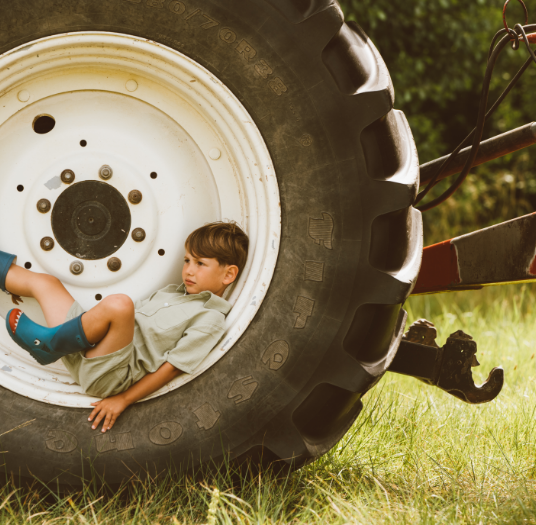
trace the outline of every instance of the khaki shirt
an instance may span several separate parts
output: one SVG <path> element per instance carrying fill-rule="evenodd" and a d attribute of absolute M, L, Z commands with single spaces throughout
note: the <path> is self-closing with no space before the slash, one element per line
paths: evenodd
<path fill-rule="evenodd" d="M 166 361 L 186 373 L 191 373 L 216 345 L 224 334 L 225 328 L 225 318 L 232 306 L 225 300 L 207 291 L 196 294 L 187 294 L 185 284 L 179 285 L 170 285 L 154 293 L 147 299 L 135 303 L 136 326 L 134 338 L 138 363 L 148 372 L 154 372 Z"/>

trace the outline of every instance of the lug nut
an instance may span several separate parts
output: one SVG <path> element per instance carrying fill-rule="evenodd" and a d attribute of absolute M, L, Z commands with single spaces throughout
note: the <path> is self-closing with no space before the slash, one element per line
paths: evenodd
<path fill-rule="evenodd" d="M 73 171 L 69 169 L 67 169 L 62 172 L 60 177 L 63 183 L 70 184 L 75 180 L 75 175 Z"/>
<path fill-rule="evenodd" d="M 117 272 L 121 267 L 122 263 L 120 259 L 116 257 L 113 257 L 108 260 L 107 265 L 109 270 L 113 272 Z"/>
<path fill-rule="evenodd" d="M 132 233 L 132 237 L 135 242 L 141 242 L 145 239 L 146 235 L 145 231 L 141 228 L 135 228 Z"/>
<path fill-rule="evenodd" d="M 113 173 L 113 171 L 111 167 L 107 165 L 103 165 L 99 170 L 99 176 L 104 180 L 108 180 L 112 177 Z"/>
<path fill-rule="evenodd" d="M 50 237 L 43 237 L 45 238 L 41 239 L 40 244 L 41 248 L 45 251 L 49 251 L 53 249 L 54 245 L 54 240 Z"/>
<path fill-rule="evenodd" d="M 39 212 L 44 214 L 50 211 L 51 208 L 51 204 L 49 200 L 45 199 L 40 199 L 37 203 L 37 208 Z"/>
<path fill-rule="evenodd" d="M 139 204 L 142 200 L 142 193 L 138 190 L 133 190 L 129 192 L 128 197 L 129 202 L 133 204 Z"/>
<path fill-rule="evenodd" d="M 73 261 L 70 266 L 70 270 L 72 274 L 77 275 L 81 274 L 84 270 L 84 266 L 82 262 L 80 261 Z"/>

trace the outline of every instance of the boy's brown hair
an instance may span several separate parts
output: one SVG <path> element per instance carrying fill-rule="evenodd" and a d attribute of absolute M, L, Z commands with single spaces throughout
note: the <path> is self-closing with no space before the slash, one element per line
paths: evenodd
<path fill-rule="evenodd" d="M 247 236 L 239 226 L 233 222 L 214 222 L 205 225 L 197 229 L 189 235 L 185 243 L 185 247 L 195 258 L 214 258 L 218 261 L 220 265 L 237 265 L 240 274 L 245 266 L 248 254 L 249 240 Z"/>

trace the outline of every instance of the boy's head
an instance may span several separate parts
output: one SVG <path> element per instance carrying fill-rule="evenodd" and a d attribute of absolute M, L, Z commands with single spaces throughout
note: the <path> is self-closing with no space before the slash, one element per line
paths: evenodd
<path fill-rule="evenodd" d="M 247 236 L 236 223 L 214 222 L 197 229 L 189 235 L 185 243 L 186 254 L 182 273 L 182 277 L 188 293 L 195 294 L 204 291 L 209 291 L 221 297 L 227 286 L 234 282 L 245 266 L 248 252 L 249 240 Z"/>

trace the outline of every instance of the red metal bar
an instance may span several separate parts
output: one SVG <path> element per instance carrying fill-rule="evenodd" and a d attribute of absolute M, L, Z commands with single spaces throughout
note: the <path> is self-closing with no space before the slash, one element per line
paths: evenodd
<path fill-rule="evenodd" d="M 467 289 L 478 289 L 484 286 L 520 282 L 536 281 L 536 213 L 525 216 L 427 247 L 423 251 L 422 266 L 412 295 L 443 292 Z"/>

